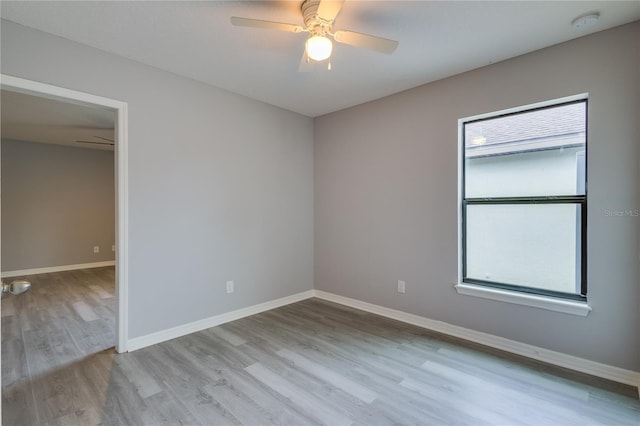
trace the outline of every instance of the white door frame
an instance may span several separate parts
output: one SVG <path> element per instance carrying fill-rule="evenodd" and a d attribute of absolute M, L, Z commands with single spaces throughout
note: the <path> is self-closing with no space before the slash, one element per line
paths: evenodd
<path fill-rule="evenodd" d="M 117 352 L 127 352 L 128 336 L 128 165 L 128 114 L 127 109 L 128 103 L 51 85 L 7 75 L 0 73 L 0 87 L 3 89 L 81 105 L 107 107 L 116 111 L 115 132 L 115 145 L 116 223 L 116 296 L 117 304 L 116 327 L 116 338 L 115 347 Z"/>

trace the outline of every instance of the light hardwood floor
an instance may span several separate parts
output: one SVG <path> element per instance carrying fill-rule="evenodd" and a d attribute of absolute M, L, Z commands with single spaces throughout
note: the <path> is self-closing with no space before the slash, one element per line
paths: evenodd
<path fill-rule="evenodd" d="M 484 348 L 360 311 L 316 299 L 307 300 L 127 354 L 114 353 L 114 272 L 112 267 L 31 276 L 33 291 L 19 297 L 5 297 L 2 302 L 2 419 L 4 425 L 121 425 L 201 424 L 292 425 L 322 424 L 335 425 L 441 424 L 470 425 L 498 424 L 559 425 L 605 424 L 610 425 L 640 425 L 640 403 L 635 397 L 635 389 Z"/>

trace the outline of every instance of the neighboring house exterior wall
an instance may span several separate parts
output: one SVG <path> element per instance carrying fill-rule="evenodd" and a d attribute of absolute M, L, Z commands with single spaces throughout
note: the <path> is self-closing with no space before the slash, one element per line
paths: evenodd
<path fill-rule="evenodd" d="M 522 285 L 570 293 L 579 292 L 580 286 L 576 281 L 579 276 L 576 266 L 577 216 L 575 206 L 511 206 L 498 205 L 487 208 L 471 208 L 467 238 L 468 262 L 467 276 L 501 283 Z M 466 170 L 466 182 L 469 193 L 484 193 L 483 188 L 494 188 L 493 196 L 534 195 L 572 195 L 576 193 L 578 177 L 578 152 L 584 152 L 582 147 L 468 159 Z"/>
<path fill-rule="evenodd" d="M 577 147 L 534 152 L 520 153 L 487 157 L 467 159 L 466 176 L 466 189 L 468 197 L 479 196 L 473 194 L 481 194 L 494 197 L 507 196 L 537 196 L 560 195 L 575 195 L 578 187 L 578 152 L 584 152 L 584 147 Z"/>
<path fill-rule="evenodd" d="M 114 157 L 113 151 L 95 150 L 40 143 L 2 140 L 1 149 L 1 190 L 2 272 L 108 261 L 114 260 L 115 226 Z M 93 246 L 99 246 L 99 253 L 94 253 Z"/>

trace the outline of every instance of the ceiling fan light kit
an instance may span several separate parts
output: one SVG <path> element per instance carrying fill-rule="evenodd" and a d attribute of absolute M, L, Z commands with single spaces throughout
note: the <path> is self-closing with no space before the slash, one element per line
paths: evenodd
<path fill-rule="evenodd" d="M 278 30 L 296 33 L 307 32 L 311 34 L 305 44 L 305 49 L 299 71 L 308 71 L 307 65 L 310 59 L 318 62 L 330 59 L 333 47 L 333 43 L 329 37 L 333 38 L 336 42 L 388 54 L 393 53 L 398 45 L 397 41 L 351 31 L 343 30 L 333 31 L 333 24 L 342 7 L 344 0 L 304 0 L 301 5 L 301 12 L 304 23 L 304 27 L 298 25 L 240 17 L 231 17 L 231 22 L 234 26 L 238 26 Z M 330 61 L 327 69 L 331 69 Z"/>
<path fill-rule="evenodd" d="M 324 36 L 314 35 L 309 38 L 306 43 L 306 51 L 309 58 L 316 61 L 322 61 L 330 57 L 332 52 L 332 44 L 330 40 Z"/>

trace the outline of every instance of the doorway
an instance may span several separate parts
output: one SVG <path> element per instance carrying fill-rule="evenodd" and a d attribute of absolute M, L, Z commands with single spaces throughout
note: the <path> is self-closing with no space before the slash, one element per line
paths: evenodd
<path fill-rule="evenodd" d="M 116 351 L 121 353 L 127 351 L 128 331 L 128 208 L 127 200 L 128 190 L 127 161 L 127 104 L 123 102 L 15 77 L 1 74 L 1 89 L 8 92 L 33 96 L 80 106 L 112 111 L 114 115 L 113 146 L 114 151 L 115 227 L 115 294 L 116 306 L 114 344 Z M 94 142 L 107 141 L 110 137 L 102 135 L 90 135 L 85 142 Z"/>

